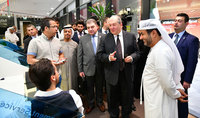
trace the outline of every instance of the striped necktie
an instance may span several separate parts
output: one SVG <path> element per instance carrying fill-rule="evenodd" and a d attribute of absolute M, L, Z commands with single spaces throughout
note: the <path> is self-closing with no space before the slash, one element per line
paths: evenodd
<path fill-rule="evenodd" d="M 180 35 L 176 34 L 175 37 L 174 43 L 177 45 L 179 36 Z"/>

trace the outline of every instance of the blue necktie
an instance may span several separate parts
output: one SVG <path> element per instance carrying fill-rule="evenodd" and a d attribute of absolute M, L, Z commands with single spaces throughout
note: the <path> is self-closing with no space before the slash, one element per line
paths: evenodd
<path fill-rule="evenodd" d="M 177 45 L 179 36 L 177 33 L 175 36 L 175 40 L 174 41 L 175 45 Z"/>
<path fill-rule="evenodd" d="M 104 31 L 106 35 L 107 33 L 106 29 L 105 31 Z"/>
<path fill-rule="evenodd" d="M 93 48 L 94 50 L 95 55 L 96 53 L 96 47 L 95 36 L 91 36 Z"/>

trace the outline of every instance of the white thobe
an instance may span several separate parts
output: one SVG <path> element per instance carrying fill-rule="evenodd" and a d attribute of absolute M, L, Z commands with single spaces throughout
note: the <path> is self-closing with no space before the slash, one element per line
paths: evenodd
<path fill-rule="evenodd" d="M 11 34 L 11 33 L 6 32 L 5 35 L 6 41 L 9 41 L 14 44 L 17 45 L 17 41 L 19 41 L 19 40 L 18 36 L 14 33 Z"/>
<path fill-rule="evenodd" d="M 142 78 L 144 90 L 144 100 L 145 114 L 145 118 L 177 118 L 178 116 L 177 103 L 176 98 L 180 97 L 181 95 L 177 89 L 177 88 L 181 88 L 180 85 L 176 85 L 173 78 L 173 71 L 172 71 L 175 60 L 173 53 L 170 47 L 162 40 L 161 40 L 153 47 L 152 47 L 147 59 L 145 67 Z"/>
<path fill-rule="evenodd" d="M 76 52 L 78 44 L 72 40 L 71 40 L 67 42 L 63 41 L 61 41 L 64 57 L 68 59 L 67 60 L 66 63 L 61 66 L 62 77 L 61 88 L 63 90 L 67 90 L 71 89 L 78 90 L 78 79 L 77 81 L 78 73 L 77 62 L 76 55 L 77 53 Z"/>

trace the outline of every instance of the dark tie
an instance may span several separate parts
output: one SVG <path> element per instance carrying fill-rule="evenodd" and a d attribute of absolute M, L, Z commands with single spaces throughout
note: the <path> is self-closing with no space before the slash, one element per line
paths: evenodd
<path fill-rule="evenodd" d="M 175 40 L 174 41 L 175 45 L 177 45 L 179 36 L 177 33 L 175 36 Z"/>
<path fill-rule="evenodd" d="M 82 32 L 79 32 L 80 38 L 82 36 Z"/>
<path fill-rule="evenodd" d="M 106 29 L 105 31 L 104 31 L 106 35 L 107 33 Z"/>
<path fill-rule="evenodd" d="M 56 32 L 56 37 L 59 38 L 58 32 Z"/>
<path fill-rule="evenodd" d="M 120 67 L 120 71 L 124 70 L 123 69 L 123 65 L 122 56 L 122 52 L 121 43 L 119 37 L 119 35 L 117 35 L 117 50 L 119 55 Z"/>

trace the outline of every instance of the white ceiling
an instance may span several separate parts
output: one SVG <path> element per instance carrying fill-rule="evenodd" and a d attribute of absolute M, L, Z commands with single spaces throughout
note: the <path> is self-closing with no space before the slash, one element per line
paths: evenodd
<path fill-rule="evenodd" d="M 9 6 L 10 12 L 11 14 L 15 14 L 21 16 L 41 17 L 52 16 L 59 12 L 61 10 L 73 1 L 75 0 L 9 0 Z M 8 0 L 0 0 L 0 3 L 1 13 L 7 14 L 8 8 L 6 7 L 7 1 Z M 3 9 L 2 9 L 3 7 L 5 8 Z"/>

